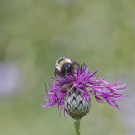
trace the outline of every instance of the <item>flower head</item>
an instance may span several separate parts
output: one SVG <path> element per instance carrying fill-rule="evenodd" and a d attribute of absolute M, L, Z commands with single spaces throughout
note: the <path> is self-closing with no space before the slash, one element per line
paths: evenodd
<path fill-rule="evenodd" d="M 42 106 L 46 108 L 51 107 L 57 104 L 58 105 L 58 109 L 61 108 L 60 110 L 64 107 L 65 99 L 66 96 L 75 89 L 79 92 L 81 96 L 85 101 L 89 101 L 91 96 L 94 96 L 97 101 L 101 103 L 107 103 L 114 107 L 119 108 L 118 104 L 116 102 L 123 99 L 124 95 L 124 91 L 123 91 L 127 86 L 129 84 L 118 85 L 118 84 L 124 77 L 118 81 L 114 83 L 111 84 L 103 78 L 98 78 L 95 76 L 98 70 L 97 69 L 94 73 L 89 70 L 85 62 L 81 63 L 83 64 L 77 64 L 77 68 L 76 66 L 71 74 L 62 75 L 58 70 L 57 72 L 57 76 L 56 76 L 52 78 L 51 79 L 53 83 L 51 84 L 49 84 L 49 89 L 48 91 L 45 84 L 46 93 L 45 96 L 43 100 L 46 100 L 48 103 L 45 105 Z"/>

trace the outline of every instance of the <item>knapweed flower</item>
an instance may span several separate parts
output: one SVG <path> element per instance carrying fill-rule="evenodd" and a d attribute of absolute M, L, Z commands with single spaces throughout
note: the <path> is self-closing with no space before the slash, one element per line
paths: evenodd
<path fill-rule="evenodd" d="M 85 115 L 89 112 L 90 104 L 90 96 L 94 96 L 97 101 L 101 103 L 107 103 L 114 107 L 118 108 L 119 109 L 117 102 L 118 101 L 122 100 L 124 96 L 124 91 L 123 91 L 127 86 L 127 84 L 119 85 L 118 84 L 123 78 L 116 82 L 111 84 L 103 78 L 98 78 L 95 76 L 98 70 L 97 69 L 94 73 L 88 69 L 86 63 L 84 62 L 81 64 L 78 63 L 76 67 L 74 65 L 74 68 L 71 74 L 62 75 L 58 70 L 57 72 L 57 76 L 55 76 L 51 79 L 53 83 L 49 85 L 49 90 L 47 90 L 46 85 L 45 83 L 45 85 L 46 93 L 43 100 L 46 100 L 48 103 L 42 106 L 46 108 L 51 107 L 57 104 L 60 111 L 64 108 L 64 112 L 65 111 L 75 119 L 80 118 Z"/>

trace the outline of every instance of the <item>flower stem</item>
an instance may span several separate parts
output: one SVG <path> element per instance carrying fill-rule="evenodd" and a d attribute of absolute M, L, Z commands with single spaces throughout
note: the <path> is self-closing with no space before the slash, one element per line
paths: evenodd
<path fill-rule="evenodd" d="M 80 135 L 80 119 L 76 119 L 78 120 L 75 120 L 74 125 L 75 125 L 76 135 Z"/>

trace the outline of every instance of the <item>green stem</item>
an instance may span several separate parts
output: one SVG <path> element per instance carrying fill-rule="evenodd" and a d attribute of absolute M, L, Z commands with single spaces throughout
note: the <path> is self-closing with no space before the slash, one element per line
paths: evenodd
<path fill-rule="evenodd" d="M 78 120 L 75 120 L 74 125 L 75 125 L 76 135 L 80 135 L 80 119 L 76 119 Z"/>

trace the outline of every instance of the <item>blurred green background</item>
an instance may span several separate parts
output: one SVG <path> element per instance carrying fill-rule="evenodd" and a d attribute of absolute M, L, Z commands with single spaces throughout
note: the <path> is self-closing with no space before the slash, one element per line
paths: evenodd
<path fill-rule="evenodd" d="M 94 98 L 92 98 L 92 104 L 90 113 L 81 120 L 81 131 L 82 135 L 135 135 L 135 106 L 134 108 L 135 100 L 134 82 L 135 80 L 135 0 L 50 0 L 0 0 L 0 135 L 73 135 L 75 134 L 73 121 L 67 114 L 65 119 L 62 112 L 60 119 L 56 106 L 52 108 L 46 109 L 41 107 L 43 95 L 45 91 L 44 88 L 45 82 L 51 83 L 49 79 L 53 74 L 55 66 L 55 62 L 59 57 L 64 56 L 76 61 L 79 62 L 85 61 L 90 69 L 94 72 L 99 66 L 100 68 L 97 76 L 106 76 L 111 83 L 120 79 L 125 74 L 126 76 L 122 83 L 129 82 L 130 85 L 127 90 L 128 97 L 125 98 L 125 101 L 120 102 L 121 112 L 107 104 L 101 104 L 96 102 Z"/>

